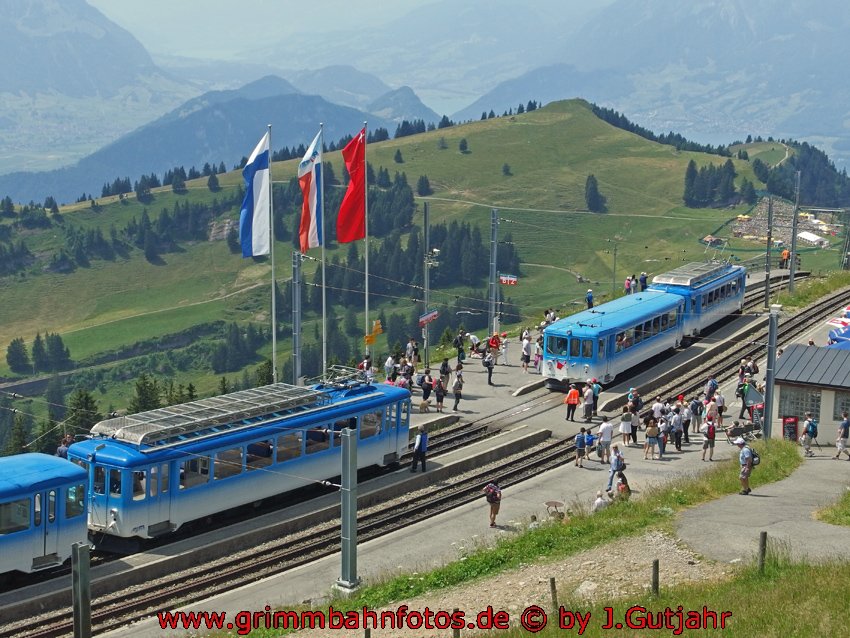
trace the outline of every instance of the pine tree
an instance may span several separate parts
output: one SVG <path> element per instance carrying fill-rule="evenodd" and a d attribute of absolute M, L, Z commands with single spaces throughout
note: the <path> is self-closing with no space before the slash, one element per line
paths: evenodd
<path fill-rule="evenodd" d="M 146 373 L 142 373 L 138 378 L 135 384 L 135 395 L 131 400 L 127 410 L 131 413 L 136 413 L 161 408 L 161 393 L 159 385 L 156 379 L 149 377 Z"/>
<path fill-rule="evenodd" d="M 257 387 L 273 384 L 273 372 L 272 363 L 270 360 L 266 360 L 256 367 L 256 373 Z"/>
<path fill-rule="evenodd" d="M 459 143 L 459 151 L 464 154 L 468 153 L 468 144 L 466 138 L 462 138 Z"/>
<path fill-rule="evenodd" d="M 8 456 L 21 453 L 25 451 L 27 430 L 26 419 L 26 415 L 16 412 L 9 436 L 2 455 Z"/>
<path fill-rule="evenodd" d="M 210 191 L 215 192 L 219 190 L 220 188 L 218 177 L 215 173 L 211 173 L 207 181 L 207 186 Z"/>
<path fill-rule="evenodd" d="M 401 151 L 400 149 L 397 149 L 394 156 L 394 162 L 400 164 L 404 162 Z"/>
<path fill-rule="evenodd" d="M 80 433 L 89 432 L 92 426 L 103 418 L 98 409 L 97 403 L 93 396 L 88 391 L 81 389 L 77 389 L 71 396 L 68 402 L 67 418 L 65 424 L 69 431 L 73 433 Z"/>
<path fill-rule="evenodd" d="M 433 193 L 431 188 L 430 183 L 427 176 L 423 175 L 419 177 L 417 184 L 417 194 L 420 196 L 427 196 Z"/>
<path fill-rule="evenodd" d="M 683 200 L 686 206 L 691 207 L 697 206 L 695 194 L 695 184 L 698 174 L 695 161 L 694 160 L 690 160 L 687 166 L 684 184 L 684 189 Z"/>
<path fill-rule="evenodd" d="M 7 349 L 6 360 L 9 367 L 13 372 L 20 373 L 26 373 L 31 372 L 31 364 L 26 345 L 23 338 L 19 337 L 12 340 Z"/>
<path fill-rule="evenodd" d="M 586 180 L 585 193 L 585 201 L 588 210 L 595 212 L 604 212 L 606 208 L 605 198 L 601 194 L 598 189 L 598 185 L 597 180 L 594 175 L 589 175 Z"/>
<path fill-rule="evenodd" d="M 508 163 L 504 163 L 502 169 L 502 174 L 505 176 L 510 176 L 512 175 L 510 166 Z"/>
<path fill-rule="evenodd" d="M 33 365 L 36 371 L 49 371 L 49 361 L 44 341 L 39 333 L 37 333 L 31 349 Z"/>

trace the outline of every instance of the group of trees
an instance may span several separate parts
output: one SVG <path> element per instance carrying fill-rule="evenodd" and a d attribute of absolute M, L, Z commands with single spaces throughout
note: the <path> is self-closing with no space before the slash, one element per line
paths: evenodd
<path fill-rule="evenodd" d="M 749 180 L 743 179 L 740 191 L 736 191 L 735 184 L 736 171 L 731 159 L 727 159 L 721 167 L 711 164 L 697 168 L 694 160 L 690 161 L 686 169 L 683 199 L 686 206 L 694 208 L 731 205 L 741 200 L 751 203 L 756 203 L 756 193 L 753 185 Z"/>
<path fill-rule="evenodd" d="M 252 324 L 248 324 L 244 329 L 235 323 L 228 324 L 226 337 L 218 345 L 212 354 L 211 363 L 212 370 L 217 374 L 224 372 L 229 372 L 240 369 L 257 358 L 256 350 L 268 341 L 269 337 L 262 329 L 258 329 Z"/>
<path fill-rule="evenodd" d="M 70 350 L 66 347 L 60 335 L 47 332 L 43 339 L 40 333 L 36 335 L 29 350 L 22 337 L 14 338 L 7 348 L 6 361 L 12 371 L 18 373 L 47 372 L 56 372 L 69 369 L 74 366 L 70 354 Z"/>

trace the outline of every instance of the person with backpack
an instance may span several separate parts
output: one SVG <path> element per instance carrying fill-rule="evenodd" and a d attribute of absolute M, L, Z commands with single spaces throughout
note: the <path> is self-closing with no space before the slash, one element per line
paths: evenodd
<path fill-rule="evenodd" d="M 494 367 L 495 361 L 492 353 L 488 351 L 484 357 L 482 364 L 487 371 L 487 381 L 488 385 L 495 385 L 492 381 L 492 375 Z"/>
<path fill-rule="evenodd" d="M 803 433 L 800 439 L 800 444 L 804 449 L 806 457 L 813 457 L 814 455 L 811 449 L 811 445 L 812 441 L 817 439 L 818 432 L 817 423 L 813 418 L 811 412 L 806 412 L 805 415 L 806 418 L 803 424 Z"/>
<path fill-rule="evenodd" d="M 740 450 L 739 456 L 740 472 L 739 476 L 741 485 L 740 495 L 748 495 L 752 492 L 749 486 L 749 479 L 754 463 L 754 452 L 750 447 L 746 446 L 746 442 L 741 436 L 735 439 L 734 443 Z"/>
<path fill-rule="evenodd" d="M 709 379 L 706 384 L 704 392 L 706 401 L 710 401 L 713 397 L 719 385 L 715 378 L 715 375 L 711 375 Z"/>
<path fill-rule="evenodd" d="M 678 452 L 682 452 L 683 422 L 679 406 L 672 409 L 672 414 L 670 418 L 670 429 L 673 437 L 675 450 Z"/>
<path fill-rule="evenodd" d="M 444 382 L 442 377 L 438 377 L 438 378 L 434 380 L 434 391 L 436 399 L 436 411 L 442 414 L 443 408 L 443 403 L 447 392 L 446 385 Z"/>
<path fill-rule="evenodd" d="M 709 462 L 713 461 L 713 454 L 715 445 L 716 433 L 716 427 L 712 419 L 707 419 L 701 426 L 700 431 L 703 435 L 704 439 L 703 442 L 702 461 L 706 461 L 705 455 L 707 449 L 709 452 Z"/>
<path fill-rule="evenodd" d="M 497 479 L 494 479 L 484 487 L 482 491 L 484 492 L 485 498 L 489 505 L 489 525 L 492 529 L 496 527 L 496 518 L 500 509 L 500 504 L 502 496 L 502 492 Z"/>
<path fill-rule="evenodd" d="M 422 374 L 420 375 L 421 379 L 417 379 L 418 383 L 422 390 L 422 400 L 426 402 L 429 398 L 433 389 L 433 378 L 431 374 L 430 368 L 425 368 Z"/>
<path fill-rule="evenodd" d="M 454 404 L 453 411 L 457 413 L 459 403 L 462 398 L 462 391 L 464 382 L 462 370 L 463 370 L 463 365 L 459 362 L 455 369 L 455 379 L 452 388 L 454 395 Z"/>
<path fill-rule="evenodd" d="M 625 471 L 626 465 L 624 457 L 620 451 L 619 444 L 613 443 L 611 447 L 609 475 L 606 490 L 606 492 L 611 492 L 614 478 L 617 474 Z"/>
<path fill-rule="evenodd" d="M 456 348 L 457 352 L 457 363 L 459 364 L 465 359 L 464 344 L 464 333 L 461 329 L 452 341 L 452 346 Z"/>
<path fill-rule="evenodd" d="M 448 360 L 448 358 L 444 358 L 440 366 L 439 371 L 439 375 L 442 381 L 444 389 L 448 388 L 449 383 L 451 376 L 452 370 Z"/>
<path fill-rule="evenodd" d="M 575 467 L 583 467 L 583 461 L 586 455 L 587 444 L 586 431 L 586 427 L 581 427 L 580 432 L 575 437 L 575 446 L 576 448 Z"/>
<path fill-rule="evenodd" d="M 745 373 L 742 381 L 736 389 L 735 396 L 741 400 L 741 407 L 739 415 L 739 420 L 745 419 L 745 413 L 747 409 L 747 394 L 749 394 L 751 378 L 749 373 Z"/>
<path fill-rule="evenodd" d="M 590 380 L 593 393 L 593 405 L 592 416 L 598 416 L 598 407 L 599 397 L 601 393 L 602 388 L 595 377 Z"/>

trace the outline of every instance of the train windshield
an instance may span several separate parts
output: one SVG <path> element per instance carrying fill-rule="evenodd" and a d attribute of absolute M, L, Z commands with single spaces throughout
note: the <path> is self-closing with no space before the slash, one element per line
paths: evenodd
<path fill-rule="evenodd" d="M 548 336 L 546 339 L 546 352 L 549 354 L 559 356 L 566 356 L 568 352 L 568 338 L 557 336 Z"/>

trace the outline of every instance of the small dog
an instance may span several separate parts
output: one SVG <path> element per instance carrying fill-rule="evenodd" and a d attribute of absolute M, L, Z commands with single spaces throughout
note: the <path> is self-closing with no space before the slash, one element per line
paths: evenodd
<path fill-rule="evenodd" d="M 426 400 L 422 400 L 419 405 L 419 413 L 429 413 L 430 411 L 430 399 Z"/>

